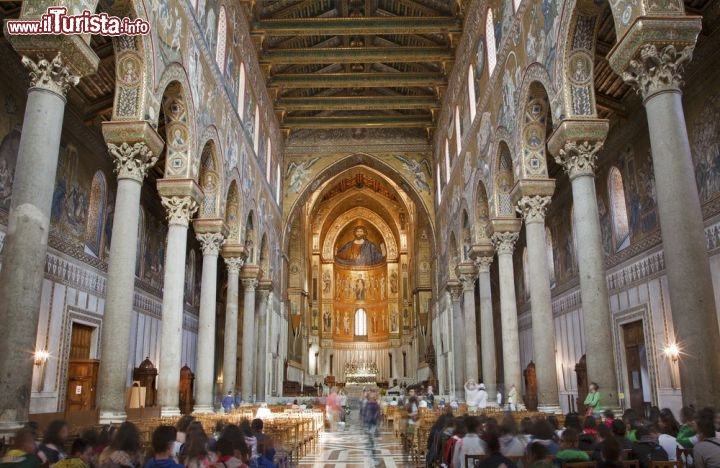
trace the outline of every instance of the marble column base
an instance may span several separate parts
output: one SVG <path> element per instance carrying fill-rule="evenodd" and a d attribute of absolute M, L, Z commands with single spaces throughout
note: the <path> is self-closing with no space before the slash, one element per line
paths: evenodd
<path fill-rule="evenodd" d="M 160 417 L 170 417 L 181 416 L 181 413 L 179 407 L 161 407 Z"/>
<path fill-rule="evenodd" d="M 215 408 L 211 405 L 197 405 L 193 407 L 193 413 L 201 413 L 205 414 L 210 413 L 215 413 Z"/>
<path fill-rule="evenodd" d="M 111 411 L 113 410 L 103 411 L 102 410 L 99 412 L 99 416 L 98 420 L 99 424 L 108 424 L 119 423 L 123 422 L 127 420 L 127 414 L 123 411 Z"/>

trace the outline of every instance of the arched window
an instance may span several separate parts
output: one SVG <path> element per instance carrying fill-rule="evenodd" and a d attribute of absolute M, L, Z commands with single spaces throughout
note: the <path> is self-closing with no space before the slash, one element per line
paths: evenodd
<path fill-rule="evenodd" d="M 278 162 L 276 165 L 275 188 L 276 192 L 276 203 L 278 203 L 279 205 L 280 199 L 280 189 L 281 185 L 280 178 L 281 177 L 280 170 L 280 166 Z"/>
<path fill-rule="evenodd" d="M 513 11 L 516 12 L 519 8 L 522 0 L 513 0 Z"/>
<path fill-rule="evenodd" d="M 354 325 L 355 336 L 367 336 L 367 314 L 364 309 L 360 308 L 355 311 L 355 327 Z"/>
<path fill-rule="evenodd" d="M 271 179 L 271 174 L 272 160 L 271 162 L 272 156 L 272 142 L 270 138 L 271 137 L 267 137 L 266 152 L 265 159 L 266 157 L 266 179 L 270 185 Z"/>
<path fill-rule="evenodd" d="M 245 103 L 245 92 L 246 81 L 245 68 L 243 63 L 241 63 L 239 69 L 239 75 L 238 98 L 238 105 L 237 110 L 240 117 L 241 121 L 245 121 L 245 115 L 244 111 Z"/>
<path fill-rule="evenodd" d="M 460 120 L 461 116 L 460 115 L 460 110 L 458 105 L 456 105 L 455 110 L 455 124 L 456 146 L 456 155 L 459 157 L 462 143 L 462 136 L 460 130 L 461 121 Z"/>
<path fill-rule="evenodd" d="M 471 126 L 476 114 L 475 80 L 474 72 L 472 64 L 468 68 L 468 76 L 467 85 L 468 97 L 470 116 L 470 120 Z"/>
<path fill-rule="evenodd" d="M 446 170 L 445 179 L 446 183 L 449 183 L 451 166 L 450 165 L 450 156 L 449 141 L 446 137 L 445 144 L 445 172 Z"/>
<path fill-rule="evenodd" d="M 107 189 L 105 177 L 101 171 L 97 171 L 94 175 L 92 180 L 89 204 L 89 211 L 86 224 L 85 239 L 86 251 L 99 258 L 103 242 L 104 227 L 107 210 Z"/>
<path fill-rule="evenodd" d="M 529 298 L 530 294 L 530 277 L 528 256 L 527 247 L 524 247 L 522 257 L 523 278 L 524 294 L 525 299 Z"/>
<path fill-rule="evenodd" d="M 556 281 L 555 272 L 554 258 L 553 251 L 553 243 L 551 233 L 549 227 L 545 226 L 545 231 L 546 253 L 547 257 L 549 278 L 551 287 L 555 285 Z"/>
<path fill-rule="evenodd" d="M 227 27 L 225 7 L 221 6 L 219 11 L 218 20 L 216 55 L 216 61 L 222 73 L 224 71 L 226 50 Z"/>
<path fill-rule="evenodd" d="M 492 10 L 488 7 L 486 18 L 485 30 L 486 36 L 488 72 L 489 76 L 492 76 L 496 63 L 496 49 L 493 14 Z"/>
<path fill-rule="evenodd" d="M 619 251 L 628 246 L 630 242 L 629 227 L 626 202 L 623 183 L 622 176 L 618 168 L 613 166 L 609 171 L 608 180 L 608 188 L 610 208 L 610 213 L 612 222 L 615 250 Z"/>

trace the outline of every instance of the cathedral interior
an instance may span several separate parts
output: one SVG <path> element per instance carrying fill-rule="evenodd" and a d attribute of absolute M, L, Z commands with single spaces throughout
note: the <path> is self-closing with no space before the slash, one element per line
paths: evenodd
<path fill-rule="evenodd" d="M 0 429 L 14 427 L 35 415 L 92 412 L 100 422 L 121 421 L 142 407 L 164 416 L 215 411 L 228 391 L 251 403 L 277 403 L 327 392 L 329 388 L 433 386 L 442 398 L 463 400 L 465 381 L 485 382 L 492 403 L 515 384 L 526 407 L 559 412 L 578 411 L 590 382 L 597 382 L 609 409 L 717 405 L 720 400 L 720 59 L 720 2 L 709 0 L 38 0 L 0 3 L 2 20 L 37 20 L 52 5 L 150 22 L 145 35 L 11 35 L 6 25 L 0 50 Z"/>

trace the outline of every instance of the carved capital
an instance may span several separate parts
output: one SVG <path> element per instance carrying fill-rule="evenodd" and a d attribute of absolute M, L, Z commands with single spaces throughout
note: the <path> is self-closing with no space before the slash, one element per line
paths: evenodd
<path fill-rule="evenodd" d="M 243 265 L 244 261 L 241 257 L 230 257 L 224 259 L 225 263 L 227 269 L 229 274 L 239 275 L 240 270 Z"/>
<path fill-rule="evenodd" d="M 259 283 L 257 279 L 254 279 L 249 278 L 245 279 L 241 279 L 241 282 L 246 291 L 255 291 Z"/>
<path fill-rule="evenodd" d="M 490 271 L 490 268 L 494 258 L 493 256 L 486 256 L 482 257 L 478 257 L 474 260 L 477 266 L 480 273 L 486 273 Z"/>
<path fill-rule="evenodd" d="M 62 53 L 58 52 L 54 59 L 49 61 L 41 54 L 37 54 L 38 59 L 37 62 L 24 55 L 22 57 L 22 64 L 29 70 L 30 76 L 30 88 L 44 89 L 56 93 L 64 98 L 69 87 L 79 84 L 80 77 L 72 73 L 70 69 L 64 62 L 62 57 Z"/>
<path fill-rule="evenodd" d="M 195 200 L 189 196 L 161 196 L 161 203 L 166 210 L 169 224 L 173 224 L 188 227 L 190 219 L 197 210 L 198 206 Z"/>
<path fill-rule="evenodd" d="M 463 292 L 474 291 L 474 286 L 477 275 L 475 274 L 461 274 L 459 277 L 462 287 Z"/>
<path fill-rule="evenodd" d="M 131 145 L 124 141 L 119 147 L 113 143 L 108 143 L 108 150 L 114 161 L 115 167 L 115 171 L 118 175 L 118 179 L 130 178 L 142 182 L 147 174 L 147 170 L 157 162 L 158 158 L 148 146 L 143 142 L 137 142 Z"/>
<path fill-rule="evenodd" d="M 517 241 L 519 237 L 519 232 L 497 232 L 492 235 L 492 240 L 494 244 L 496 251 L 498 255 L 507 254 L 513 255 L 514 246 Z"/>
<path fill-rule="evenodd" d="M 461 297 L 462 297 L 463 289 L 462 285 L 460 283 L 454 282 L 456 283 L 448 284 L 447 288 L 450 294 L 452 302 L 456 302 L 460 301 Z"/>
<path fill-rule="evenodd" d="M 658 93 L 672 91 L 679 91 L 683 84 L 682 75 L 685 65 L 691 61 L 694 48 L 694 45 L 686 45 L 679 52 L 673 44 L 666 45 L 659 50 L 656 45 L 651 43 L 643 45 L 635 58 L 629 61 L 627 68 L 622 74 L 623 80 L 634 87 L 637 92 L 646 100 Z"/>
<path fill-rule="evenodd" d="M 602 147 L 604 142 L 599 140 L 594 142 L 586 141 L 579 142 L 577 141 L 566 141 L 564 145 L 558 152 L 555 161 L 564 167 L 569 176 L 570 180 L 582 176 L 594 176 L 595 167 L 598 153 Z"/>
<path fill-rule="evenodd" d="M 516 209 L 523 217 L 526 223 L 544 223 L 547 208 L 551 201 L 551 196 L 544 196 L 536 195 L 534 196 L 525 196 L 521 197 L 517 204 L 518 205 Z"/>
<path fill-rule="evenodd" d="M 196 235 L 196 237 L 200 243 L 203 255 L 213 255 L 217 256 L 224 241 L 224 237 L 221 233 L 213 232 L 209 232 L 205 233 L 200 233 Z"/>
<path fill-rule="evenodd" d="M 268 301 L 270 294 L 270 290 L 265 288 L 260 287 L 262 288 L 257 288 L 256 293 L 261 303 L 264 301 Z"/>

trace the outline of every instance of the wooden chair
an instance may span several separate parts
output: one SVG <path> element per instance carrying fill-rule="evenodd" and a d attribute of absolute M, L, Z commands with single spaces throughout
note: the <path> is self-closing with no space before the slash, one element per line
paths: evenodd
<path fill-rule="evenodd" d="M 594 461 L 585 461 L 581 462 L 566 462 L 562 464 L 562 468 L 595 468 L 596 466 L 596 462 Z"/>
<path fill-rule="evenodd" d="M 686 448 L 679 446 L 676 449 L 676 459 L 683 462 L 685 466 L 690 467 L 694 465 L 693 454 L 693 448 Z"/>
<path fill-rule="evenodd" d="M 465 454 L 464 468 L 473 468 L 478 464 L 483 461 L 486 457 L 486 455 L 475 455 Z"/>
<path fill-rule="evenodd" d="M 651 461 L 648 468 L 683 468 L 684 464 L 682 460 L 678 460 L 674 461 Z"/>

